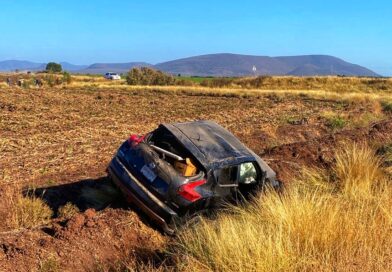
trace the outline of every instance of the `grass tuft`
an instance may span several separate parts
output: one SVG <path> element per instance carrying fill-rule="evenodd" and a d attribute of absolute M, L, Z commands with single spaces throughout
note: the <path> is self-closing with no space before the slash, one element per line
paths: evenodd
<path fill-rule="evenodd" d="M 13 211 L 14 223 L 16 226 L 16 228 L 26 228 L 33 227 L 47 223 L 53 215 L 52 211 L 43 200 L 39 198 L 29 197 L 18 197 L 15 204 L 15 207 L 12 208 Z"/>
<path fill-rule="evenodd" d="M 0 215 L 2 219 L 0 226 L 4 228 L 5 227 L 11 229 L 29 228 L 41 225 L 48 223 L 51 218 L 53 214 L 52 210 L 50 208 L 42 199 L 31 196 L 23 196 L 21 192 L 17 186 L 9 185 L 5 185 L 2 189 L 2 195 L 4 200 L 2 208 L 4 208 L 0 210 Z"/>
<path fill-rule="evenodd" d="M 39 272 L 56 272 L 61 271 L 61 268 L 59 263 L 57 259 L 53 256 L 49 256 L 48 258 L 44 260 L 40 260 L 39 267 Z"/>
<path fill-rule="evenodd" d="M 58 213 L 57 216 L 61 218 L 66 218 L 66 219 L 70 218 L 80 212 L 77 206 L 69 202 L 62 206 L 58 209 Z"/>
<path fill-rule="evenodd" d="M 381 168 L 381 159 L 375 156 L 375 152 L 363 144 L 352 144 L 354 145 L 343 147 L 342 150 L 335 156 L 336 162 L 334 172 L 342 188 L 341 189 L 345 193 L 353 196 L 364 195 L 371 195 L 375 186 L 377 186 L 379 181 L 383 180 Z"/>

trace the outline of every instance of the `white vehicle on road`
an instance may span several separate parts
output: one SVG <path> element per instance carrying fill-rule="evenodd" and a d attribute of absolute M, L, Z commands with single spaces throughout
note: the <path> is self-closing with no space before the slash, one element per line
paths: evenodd
<path fill-rule="evenodd" d="M 104 76 L 106 79 L 113 80 L 120 80 L 121 78 L 121 76 L 119 74 L 111 72 L 109 72 L 104 75 Z"/>

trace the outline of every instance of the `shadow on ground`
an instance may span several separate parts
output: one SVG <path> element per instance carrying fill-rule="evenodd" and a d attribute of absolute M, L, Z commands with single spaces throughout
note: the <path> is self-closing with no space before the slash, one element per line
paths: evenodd
<path fill-rule="evenodd" d="M 108 177 L 103 177 L 95 179 L 87 179 L 65 184 L 32 189 L 28 189 L 24 190 L 24 196 L 34 196 L 42 199 L 46 202 L 56 215 L 60 207 L 68 203 L 70 203 L 78 207 L 82 212 L 90 208 L 97 210 L 101 210 L 109 206 L 113 208 L 124 208 L 128 207 L 120 191 L 113 185 Z"/>
<path fill-rule="evenodd" d="M 91 208 L 97 211 L 103 210 L 108 207 L 115 209 L 131 210 L 137 213 L 141 221 L 148 226 L 158 231 L 163 234 L 162 229 L 153 222 L 135 205 L 126 202 L 122 193 L 111 181 L 107 176 L 106 176 L 95 179 L 86 179 L 70 183 L 45 187 L 32 189 L 25 189 L 22 194 L 26 197 L 35 197 L 43 199 L 52 210 L 54 214 L 55 219 L 58 215 L 59 208 L 69 203 L 75 205 L 81 213 Z"/>

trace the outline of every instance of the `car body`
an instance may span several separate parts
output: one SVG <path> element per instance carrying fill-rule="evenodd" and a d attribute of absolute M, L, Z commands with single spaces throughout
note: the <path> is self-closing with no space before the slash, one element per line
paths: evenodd
<path fill-rule="evenodd" d="M 104 76 L 106 79 L 113 80 L 120 80 L 121 78 L 121 76 L 119 74 L 111 72 L 109 72 L 104 75 Z"/>
<path fill-rule="evenodd" d="M 225 202 L 236 200 L 256 191 L 268 183 L 275 187 L 280 185 L 273 170 L 258 156 L 243 144 L 231 133 L 213 121 L 195 121 L 191 122 L 168 124 L 161 124 L 156 130 L 143 136 L 131 135 L 130 139 L 123 143 L 109 165 L 108 173 L 114 184 L 120 188 L 128 201 L 134 203 L 149 216 L 152 220 L 160 225 L 166 233 L 173 233 L 176 225 L 184 218 L 219 207 Z"/>

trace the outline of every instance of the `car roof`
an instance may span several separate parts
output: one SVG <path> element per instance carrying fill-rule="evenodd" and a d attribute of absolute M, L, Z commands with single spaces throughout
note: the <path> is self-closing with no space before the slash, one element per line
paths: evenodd
<path fill-rule="evenodd" d="M 252 152 L 232 134 L 227 130 L 213 121 L 196 121 L 192 122 L 165 124 L 161 125 L 171 132 L 195 157 L 206 169 L 215 169 L 230 165 L 238 164 L 243 162 L 256 160 Z"/>

